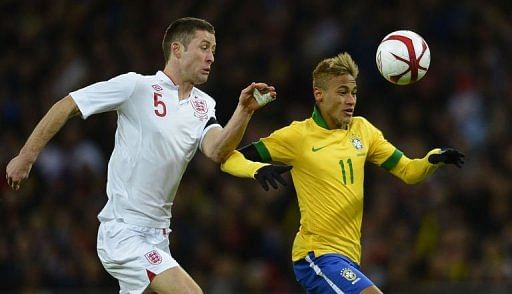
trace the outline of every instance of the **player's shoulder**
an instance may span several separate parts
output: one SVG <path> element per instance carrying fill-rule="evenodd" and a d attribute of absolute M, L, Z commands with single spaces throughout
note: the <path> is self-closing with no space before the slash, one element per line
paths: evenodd
<path fill-rule="evenodd" d="M 369 120 L 362 116 L 354 116 L 351 122 L 352 126 L 357 127 L 373 127 L 373 125 Z"/>
<path fill-rule="evenodd" d="M 298 121 L 296 120 L 293 121 L 288 125 L 285 127 L 287 128 L 295 130 L 302 130 L 308 127 L 312 120 L 311 118 L 308 118 L 306 119 Z"/>
<path fill-rule="evenodd" d="M 310 118 L 306 118 L 308 119 L 301 120 L 299 121 L 295 120 L 290 123 L 289 126 L 299 127 L 303 127 L 307 125 L 312 119 Z"/>
<path fill-rule="evenodd" d="M 128 72 L 126 73 L 120 74 L 111 78 L 109 81 L 116 84 L 121 86 L 132 87 L 132 89 L 138 85 L 146 77 L 136 72 Z"/>
<path fill-rule="evenodd" d="M 144 83 L 157 84 L 159 84 L 160 80 L 158 74 L 142 74 L 134 72 L 130 72 L 126 74 L 129 75 L 132 77 L 132 78 Z"/>
<path fill-rule="evenodd" d="M 128 72 L 118 75 L 118 77 L 122 77 L 130 79 L 143 79 L 152 76 L 145 75 L 135 72 L 131 71 L 133 72 Z"/>
<path fill-rule="evenodd" d="M 351 127 L 352 130 L 357 131 L 357 130 L 370 132 L 372 133 L 380 131 L 379 129 L 372 124 L 369 120 L 362 116 L 356 116 L 352 118 Z"/>
<path fill-rule="evenodd" d="M 307 120 L 303 120 L 305 121 L 293 121 L 287 125 L 284 126 L 280 128 L 276 129 L 271 133 L 274 135 L 279 135 L 283 136 L 284 135 L 288 136 L 293 134 L 298 135 L 302 134 L 307 122 Z"/>
<path fill-rule="evenodd" d="M 111 80 L 124 81 L 133 81 L 138 80 L 144 77 L 144 76 L 135 72 L 126 72 L 128 73 L 118 74 L 118 75 L 111 78 Z"/>
<path fill-rule="evenodd" d="M 282 128 L 281 129 L 282 132 L 294 133 L 298 135 L 303 135 L 306 130 L 307 130 L 310 123 L 309 119 L 304 119 L 306 120 L 297 121 L 295 120 L 290 123 L 286 126 Z"/>

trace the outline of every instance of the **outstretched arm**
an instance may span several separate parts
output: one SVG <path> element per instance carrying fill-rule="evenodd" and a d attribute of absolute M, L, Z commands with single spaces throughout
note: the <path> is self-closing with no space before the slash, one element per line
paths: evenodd
<path fill-rule="evenodd" d="M 257 161 L 262 161 L 261 157 L 257 153 L 253 145 L 251 144 L 240 149 L 240 151 L 235 151 L 228 157 L 226 161 L 221 164 L 221 170 L 234 176 L 246 178 L 255 178 L 265 191 L 269 191 L 269 185 L 276 189 L 278 188 L 277 182 L 281 183 L 284 187 L 287 185 L 285 180 L 282 178 L 281 174 L 290 170 L 293 166 L 271 164 L 259 162 Z M 247 158 L 252 160 L 245 159 Z"/>
<path fill-rule="evenodd" d="M 224 128 L 211 128 L 205 136 L 202 142 L 202 151 L 207 157 L 218 163 L 223 162 L 227 157 L 238 145 L 242 138 L 249 121 L 255 111 L 270 101 L 257 101 L 254 93 L 256 89 L 271 96 L 273 101 L 277 94 L 274 87 L 263 83 L 253 83 L 241 91 L 237 107 L 231 118 Z"/>
<path fill-rule="evenodd" d="M 454 164 L 458 167 L 461 167 L 464 162 L 464 155 L 458 151 L 450 148 L 442 149 L 436 148 L 438 149 L 431 150 L 424 158 L 418 159 L 410 159 L 405 156 L 402 156 L 396 165 L 390 171 L 391 173 L 399 178 L 407 184 L 415 184 L 423 181 L 433 174 L 442 164 Z"/>
<path fill-rule="evenodd" d="M 48 142 L 62 127 L 66 123 L 68 119 L 81 113 L 80 112 L 74 100 L 68 95 L 54 104 L 37 125 L 23 147 L 21 149 L 18 155 L 9 162 L 6 168 L 6 177 L 8 185 L 14 190 L 18 190 L 20 187 L 22 182 L 28 177 L 33 164 L 41 151 Z"/>

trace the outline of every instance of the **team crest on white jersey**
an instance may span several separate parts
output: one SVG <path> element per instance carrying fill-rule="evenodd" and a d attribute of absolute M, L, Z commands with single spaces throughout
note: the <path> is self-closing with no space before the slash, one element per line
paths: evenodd
<path fill-rule="evenodd" d="M 155 264 L 160 264 L 162 261 L 162 256 L 155 250 L 153 250 L 145 254 L 146 259 L 152 264 L 157 265 Z"/>
<path fill-rule="evenodd" d="M 195 116 L 202 120 L 207 118 L 208 116 L 208 108 L 207 103 L 204 99 L 200 99 L 196 97 L 195 98 L 191 100 L 191 104 L 194 110 L 194 116 Z"/>
<path fill-rule="evenodd" d="M 364 146 L 360 138 L 356 137 L 353 137 L 351 142 L 355 149 L 360 150 L 364 148 Z"/>
<path fill-rule="evenodd" d="M 155 91 L 159 92 L 163 90 L 163 89 L 160 85 L 156 84 L 153 84 L 152 87 Z"/>

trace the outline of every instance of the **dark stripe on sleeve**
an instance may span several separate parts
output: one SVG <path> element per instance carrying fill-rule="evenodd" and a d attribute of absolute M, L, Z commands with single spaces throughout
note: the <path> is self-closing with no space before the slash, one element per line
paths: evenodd
<path fill-rule="evenodd" d="M 385 162 L 381 164 L 381 167 L 386 168 L 384 169 L 389 170 L 396 166 L 400 159 L 403 155 L 403 152 L 397 149 L 393 152 L 393 153 Z"/>
<path fill-rule="evenodd" d="M 218 121 L 213 117 L 211 117 L 206 124 L 204 128 L 205 129 L 209 126 L 213 124 L 218 124 Z"/>
<path fill-rule="evenodd" d="M 245 146 L 237 150 L 239 151 L 243 154 L 245 158 L 252 161 L 263 162 L 271 162 L 270 155 L 264 144 L 260 141 L 250 144 Z"/>
<path fill-rule="evenodd" d="M 272 161 L 271 155 L 270 154 L 268 150 L 262 141 L 261 140 L 254 143 L 253 144 L 258 152 L 263 162 L 268 162 Z"/>

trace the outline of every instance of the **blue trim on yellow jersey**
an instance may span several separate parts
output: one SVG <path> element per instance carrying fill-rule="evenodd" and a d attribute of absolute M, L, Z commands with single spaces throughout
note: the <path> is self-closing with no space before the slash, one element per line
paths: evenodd
<path fill-rule="evenodd" d="M 272 161 L 271 155 L 270 154 L 268 150 L 262 141 L 261 140 L 254 143 L 253 144 L 260 156 L 262 160 L 262 162 L 268 162 Z"/>
<path fill-rule="evenodd" d="M 393 153 L 385 162 L 381 164 L 381 167 L 386 168 L 384 169 L 389 170 L 396 166 L 403 155 L 403 152 L 397 149 L 393 152 Z"/>
<path fill-rule="evenodd" d="M 312 118 L 318 126 L 323 127 L 321 128 L 329 129 L 329 128 L 326 122 L 322 116 L 317 106 L 315 104 L 314 109 L 312 114 Z"/>

